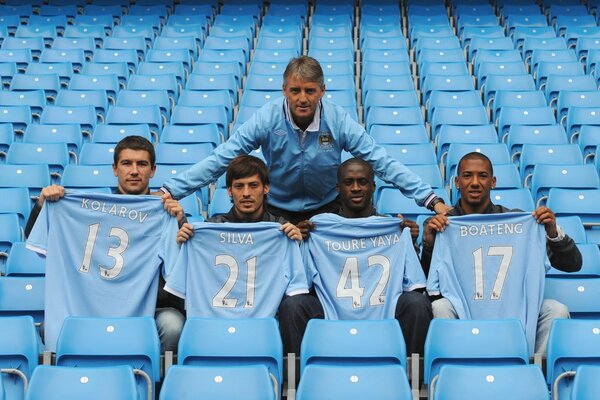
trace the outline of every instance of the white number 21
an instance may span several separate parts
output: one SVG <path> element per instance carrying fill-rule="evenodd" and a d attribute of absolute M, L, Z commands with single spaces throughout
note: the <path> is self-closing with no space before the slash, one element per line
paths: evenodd
<path fill-rule="evenodd" d="M 513 253 L 513 249 L 512 246 L 490 246 L 487 253 L 488 256 L 498 256 L 502 257 L 498 270 L 490 298 L 492 300 L 497 300 L 500 298 L 505 280 L 509 269 Z M 475 279 L 475 300 L 483 300 L 484 296 L 484 281 L 483 252 L 481 247 L 473 251 Z"/>

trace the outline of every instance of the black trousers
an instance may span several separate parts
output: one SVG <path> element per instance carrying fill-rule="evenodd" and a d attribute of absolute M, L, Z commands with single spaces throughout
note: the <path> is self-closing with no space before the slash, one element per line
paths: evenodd
<path fill-rule="evenodd" d="M 324 310 L 317 296 L 313 292 L 284 298 L 279 308 L 279 323 L 283 344 L 284 354 L 292 352 L 299 355 L 302 340 L 308 321 L 312 318 L 324 318 Z M 397 302 L 395 310 L 395 318 L 399 321 L 406 344 L 408 355 L 415 353 L 423 355 L 424 344 L 430 322 L 433 317 L 431 304 L 427 296 L 419 292 L 411 291 L 402 293 Z"/>

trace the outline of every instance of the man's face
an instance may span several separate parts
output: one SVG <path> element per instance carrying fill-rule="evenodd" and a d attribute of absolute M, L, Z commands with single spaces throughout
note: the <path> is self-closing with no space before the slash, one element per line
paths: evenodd
<path fill-rule="evenodd" d="M 313 119 L 319 102 L 325 92 L 325 86 L 312 81 L 301 80 L 292 76 L 287 78 L 287 82 L 282 86 L 284 95 L 287 99 L 290 109 L 291 114 L 296 124 L 301 128 L 306 129 Z"/>
<path fill-rule="evenodd" d="M 356 163 L 352 163 L 345 166 L 340 173 L 340 179 L 337 185 L 338 192 L 342 203 L 343 209 L 351 212 L 358 213 L 371 210 L 373 195 L 375 189 L 375 185 L 369 174 L 368 169 L 363 165 Z"/>
<path fill-rule="evenodd" d="M 149 189 L 149 181 L 154 175 L 156 167 L 151 165 L 150 154 L 144 150 L 123 149 L 120 153 L 118 163 L 113 166 L 114 175 L 118 177 L 118 188 L 121 193 L 133 195 L 146 194 Z"/>
<path fill-rule="evenodd" d="M 235 211 L 241 216 L 247 219 L 257 219 L 262 215 L 264 208 L 264 200 L 265 196 L 269 191 L 269 186 L 262 183 L 258 174 L 246 178 L 234 179 L 230 188 L 227 189 L 228 193 L 231 197 L 233 202 Z"/>
<path fill-rule="evenodd" d="M 465 159 L 459 167 L 459 174 L 456 178 L 455 183 L 461 194 L 461 204 L 470 208 L 478 208 L 487 206 L 490 201 L 490 190 L 495 187 L 496 180 L 492 173 L 488 162 L 480 159 Z"/>

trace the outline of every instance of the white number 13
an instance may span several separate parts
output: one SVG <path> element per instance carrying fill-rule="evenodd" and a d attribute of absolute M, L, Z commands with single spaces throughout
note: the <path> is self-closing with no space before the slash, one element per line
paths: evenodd
<path fill-rule="evenodd" d="M 119 239 L 119 243 L 117 247 L 109 247 L 107 255 L 115 260 L 114 266 L 110 268 L 100 265 L 100 276 L 105 279 L 114 279 L 121 273 L 124 265 L 123 252 L 128 248 L 129 238 L 127 232 L 119 227 L 112 227 L 109 234 L 111 237 L 115 237 Z M 88 234 L 82 263 L 79 269 L 80 272 L 87 273 L 89 272 L 93 252 L 98 234 L 100 223 L 89 225 Z"/>

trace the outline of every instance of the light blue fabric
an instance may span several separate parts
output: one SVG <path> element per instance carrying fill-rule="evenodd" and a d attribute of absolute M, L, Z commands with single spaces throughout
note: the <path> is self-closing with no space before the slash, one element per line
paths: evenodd
<path fill-rule="evenodd" d="M 166 268 L 173 264 L 179 249 L 175 239 L 178 227 L 177 220 L 166 213 L 160 198 L 156 196 L 86 193 L 67 193 L 65 197 L 55 202 L 46 201 L 27 241 L 27 248 L 46 256 L 45 327 L 45 342 L 47 350 L 54 351 L 63 320 L 68 316 L 111 317 L 146 316 L 154 317 L 157 296 L 158 274 L 162 264 Z"/>
<path fill-rule="evenodd" d="M 255 318 L 274 317 L 284 295 L 308 293 L 305 272 L 297 242 L 290 239 L 280 230 L 281 224 L 270 222 L 242 223 L 220 223 L 201 222 L 193 224 L 194 234 L 192 238 L 183 244 L 176 262 L 166 282 L 165 290 L 186 300 L 187 317 Z"/>
<path fill-rule="evenodd" d="M 304 245 L 303 252 L 308 277 L 313 283 L 324 310 L 326 319 L 375 319 L 394 318 L 397 300 L 403 292 L 425 287 L 425 276 L 414 249 L 409 229 L 400 230 L 400 219 L 390 217 L 346 218 L 333 214 L 320 214 L 310 220 L 316 225 Z"/>
<path fill-rule="evenodd" d="M 533 355 L 538 318 L 543 297 L 545 273 L 551 267 L 546 252 L 546 239 L 543 225 L 539 224 L 530 213 L 525 213 L 477 214 L 449 218 L 450 222 L 444 231 L 438 234 L 433 252 L 430 271 L 427 283 L 427 290 L 430 295 L 441 295 L 450 302 L 457 316 L 461 319 L 482 319 L 517 318 L 522 322 L 528 341 L 529 350 Z"/>
<path fill-rule="evenodd" d="M 270 186 L 269 202 L 276 207 L 290 211 L 303 211 L 316 209 L 334 200 L 336 196 L 337 171 L 343 149 L 369 162 L 380 178 L 399 187 L 406 196 L 415 199 L 420 206 L 433 200 L 431 187 L 398 161 L 387 156 L 385 149 L 375 143 L 362 126 L 355 122 L 342 108 L 322 99 L 319 132 L 307 132 L 303 139 L 301 133 L 294 130 L 285 115 L 284 98 L 279 98 L 265 105 L 243 124 L 229 140 L 216 148 L 213 155 L 203 160 L 184 172 L 166 181 L 164 185 L 175 199 L 179 199 L 216 180 L 222 175 L 233 158 L 241 154 L 246 154 L 260 147 L 270 171 Z"/>

